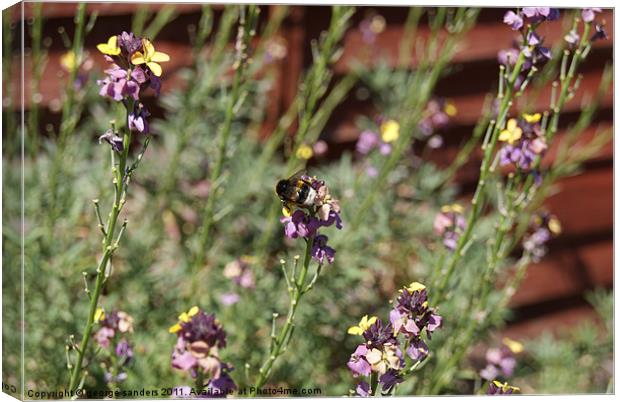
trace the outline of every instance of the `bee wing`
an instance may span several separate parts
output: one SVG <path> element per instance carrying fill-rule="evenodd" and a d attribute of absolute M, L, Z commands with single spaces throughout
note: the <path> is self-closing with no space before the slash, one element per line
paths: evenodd
<path fill-rule="evenodd" d="M 304 175 L 305 176 L 307 177 L 305 169 L 300 169 L 288 178 L 289 183 L 290 182 L 294 182 L 298 180 L 303 180 Z"/>

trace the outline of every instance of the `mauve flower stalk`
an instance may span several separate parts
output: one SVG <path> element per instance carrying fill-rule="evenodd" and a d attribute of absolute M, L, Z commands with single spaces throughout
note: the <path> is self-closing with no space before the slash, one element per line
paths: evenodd
<path fill-rule="evenodd" d="M 117 224 L 120 213 L 126 202 L 127 190 L 131 175 L 137 167 L 149 143 L 149 137 L 145 141 L 142 150 L 130 166 L 129 161 L 129 147 L 132 136 L 132 130 L 148 133 L 147 119 L 148 113 L 140 100 L 142 90 L 152 86 L 150 82 L 153 76 L 151 69 L 156 68 L 161 75 L 161 65 L 145 60 L 141 62 L 134 57 L 141 52 L 165 62 L 169 56 L 156 51 L 148 39 L 138 38 L 124 31 L 121 35 L 112 35 L 106 43 L 99 44 L 97 48 L 112 66 L 105 70 L 107 77 L 99 82 L 101 96 L 110 98 L 114 101 L 122 103 L 126 110 L 126 126 L 117 126 L 115 122 L 111 122 L 111 128 L 99 138 L 100 143 L 105 140 L 111 147 L 114 194 L 114 201 L 106 223 L 104 224 L 98 201 L 94 200 L 99 229 L 103 235 L 103 253 L 96 270 L 95 286 L 92 292 L 86 287 L 90 300 L 89 314 L 85 324 L 79 348 L 75 348 L 77 353 L 77 357 L 71 371 L 69 390 L 75 392 L 80 386 L 80 376 L 85 375 L 82 371 L 82 364 L 91 336 L 96 318 L 102 315 L 97 308 L 103 285 L 109 274 L 107 267 L 120 243 L 127 224 L 126 220 L 119 229 Z M 104 325 L 95 336 L 96 341 L 103 347 L 109 346 L 110 339 L 114 336 L 116 329 L 122 331 L 132 324 L 126 320 L 126 314 L 114 313 L 105 319 Z M 133 354 L 129 346 L 118 349 L 127 362 Z M 118 375 L 113 374 L 110 380 L 119 380 Z"/>

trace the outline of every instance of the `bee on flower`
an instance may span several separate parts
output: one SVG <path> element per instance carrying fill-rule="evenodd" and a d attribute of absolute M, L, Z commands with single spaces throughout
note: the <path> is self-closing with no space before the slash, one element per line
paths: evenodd
<path fill-rule="evenodd" d="M 318 233 L 319 228 L 335 225 L 337 229 L 342 229 L 342 221 L 340 217 L 340 202 L 331 196 L 329 189 L 323 180 L 309 176 L 303 172 L 299 172 L 286 179 L 280 180 L 276 185 L 276 192 L 283 205 L 283 216 L 280 220 L 284 225 L 285 237 L 293 239 L 300 237 L 312 240 L 312 257 L 321 263 L 325 260 L 330 263 L 334 260 L 335 250 L 327 245 L 328 237 Z"/>

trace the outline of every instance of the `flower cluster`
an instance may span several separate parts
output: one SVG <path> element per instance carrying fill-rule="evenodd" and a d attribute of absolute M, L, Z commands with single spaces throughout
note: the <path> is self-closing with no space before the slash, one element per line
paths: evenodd
<path fill-rule="evenodd" d="M 299 177 L 303 186 L 308 186 L 307 191 L 307 199 L 312 199 L 312 205 L 297 209 L 291 214 L 291 204 L 284 201 L 283 216 L 280 220 L 284 225 L 284 233 L 287 238 L 294 239 L 301 237 L 307 240 L 312 239 L 312 247 L 311 252 L 313 258 L 322 264 L 326 261 L 331 264 L 334 260 L 335 254 L 335 250 L 327 245 L 328 237 L 318 233 L 320 228 L 335 225 L 337 229 L 342 229 L 342 221 L 340 215 L 340 205 L 338 200 L 332 197 L 329 190 L 324 181 L 304 174 Z"/>
<path fill-rule="evenodd" d="M 512 119 L 508 120 L 505 129 L 500 132 L 499 141 L 505 143 L 500 150 L 500 164 L 503 166 L 511 165 L 520 170 L 529 171 L 537 156 L 542 156 L 547 149 L 547 143 L 541 129 L 540 123 L 541 115 L 539 112 L 534 114 L 523 114 L 521 119 Z"/>
<path fill-rule="evenodd" d="M 190 373 L 193 378 L 201 378 L 205 383 L 197 384 L 200 389 L 205 387 L 209 395 L 220 396 L 225 396 L 237 388 L 229 373 L 233 369 L 230 365 L 222 361 L 219 356 L 219 350 L 226 346 L 226 334 L 213 314 L 207 314 L 195 306 L 180 314 L 178 323 L 172 326 L 169 331 L 177 335 L 177 342 L 172 354 L 172 367 Z"/>
<path fill-rule="evenodd" d="M 502 383 L 499 381 L 495 380 L 490 383 L 487 391 L 487 395 L 509 395 L 518 392 L 520 392 L 520 388 L 512 386 L 507 383 Z"/>
<path fill-rule="evenodd" d="M 512 376 L 516 364 L 516 360 L 515 356 L 523 351 L 523 344 L 508 338 L 504 338 L 502 347 L 496 348 L 491 348 L 486 351 L 486 367 L 480 371 L 481 378 L 490 381 L 494 380 L 500 375 L 506 379 Z"/>
<path fill-rule="evenodd" d="M 228 263 L 225 267 L 223 273 L 225 277 L 229 279 L 237 286 L 243 289 L 255 289 L 255 278 L 250 266 L 254 259 L 253 257 L 247 256 L 243 256 Z M 225 305 L 229 305 L 236 304 L 239 300 L 240 297 L 238 293 L 234 292 L 229 292 L 222 294 L 220 301 Z"/>
<path fill-rule="evenodd" d="M 505 66 L 514 66 L 521 52 L 525 58 L 521 68 L 520 74 L 515 84 L 518 88 L 524 80 L 527 74 L 533 67 L 539 67 L 551 59 L 551 52 L 549 48 L 543 46 L 543 38 L 536 33 L 536 29 L 541 22 L 548 21 L 557 20 L 560 15 L 559 9 L 546 7 L 525 7 L 516 11 L 509 11 L 505 13 L 503 21 L 516 31 L 520 31 L 522 38 L 521 43 L 515 44 L 513 48 L 498 52 L 498 61 Z"/>
<path fill-rule="evenodd" d="M 581 18 L 584 23 L 593 23 L 596 18 L 596 14 L 603 12 L 600 8 L 584 8 L 581 12 Z M 604 39 L 608 39 L 608 36 L 604 26 L 604 22 L 602 23 L 594 23 L 594 31 L 590 38 L 590 42 Z M 578 43 L 580 39 L 579 34 L 574 27 L 564 38 L 571 48 L 575 47 Z"/>
<path fill-rule="evenodd" d="M 386 26 L 386 22 L 384 17 L 378 14 L 370 13 L 360 22 L 358 27 L 360 34 L 361 32 L 363 42 L 370 45 L 375 43 L 378 35 L 384 31 Z"/>
<path fill-rule="evenodd" d="M 127 338 L 128 334 L 133 333 L 133 318 L 128 314 L 122 311 L 113 310 L 110 314 L 106 314 L 103 309 L 99 308 L 96 312 L 94 318 L 95 322 L 99 323 L 100 327 L 94 334 L 94 339 L 101 348 L 107 354 L 107 358 L 102 359 L 102 364 L 105 370 L 104 378 L 107 383 L 117 383 L 122 382 L 128 377 L 124 369 L 128 366 L 133 357 L 133 350 Z"/>
<path fill-rule="evenodd" d="M 560 222 L 555 216 L 545 212 L 541 212 L 534 216 L 530 225 L 529 234 L 524 237 L 523 242 L 523 247 L 526 252 L 531 255 L 534 261 L 538 261 L 545 255 L 547 250 L 546 247 L 547 242 L 560 234 L 562 230 Z"/>
<path fill-rule="evenodd" d="M 463 213 L 463 207 L 458 204 L 444 205 L 436 216 L 433 223 L 434 231 L 438 236 L 442 237 L 444 246 L 450 250 L 455 250 L 460 237 L 466 228 L 466 222 Z"/>
<path fill-rule="evenodd" d="M 425 138 L 428 138 L 428 145 L 432 148 L 439 148 L 443 143 L 443 138 L 438 134 L 436 132 L 447 127 L 450 122 L 450 118 L 455 116 L 457 113 L 457 109 L 455 105 L 443 98 L 429 100 L 423 116 L 418 126 L 420 131 Z"/>
<path fill-rule="evenodd" d="M 517 10 L 517 12 L 509 11 L 505 13 L 503 21 L 510 26 L 514 30 L 520 30 L 524 28 L 526 24 L 536 25 L 543 21 L 549 21 L 556 20 L 560 17 L 559 9 L 546 7 L 524 7 L 520 10 Z"/>
<path fill-rule="evenodd" d="M 389 316 L 389 322 L 385 324 L 376 317 L 364 316 L 358 325 L 349 328 L 348 333 L 354 335 L 362 335 L 365 342 L 357 346 L 347 365 L 354 377 L 370 377 L 374 374 L 378 377 L 378 382 L 384 394 L 390 394 L 395 385 L 403 381 L 403 376 L 406 372 L 405 356 L 400 346 L 404 342 L 404 351 L 414 364 L 422 361 L 428 356 L 429 350 L 422 337 L 424 333 L 429 340 L 434 331 L 442 325 L 442 317 L 435 313 L 434 309 L 428 306 L 427 295 L 425 286 L 418 282 L 414 282 L 402 289 Z M 371 390 L 370 384 L 366 381 L 361 381 L 356 388 L 357 394 L 361 396 L 374 395 L 375 390 Z M 399 335 L 403 341 L 399 340 Z"/>
<path fill-rule="evenodd" d="M 381 117 L 378 118 L 377 124 L 378 130 L 372 130 L 368 129 L 361 132 L 356 144 L 356 150 L 360 155 L 365 156 L 369 155 L 373 150 L 378 150 L 380 155 L 389 155 L 392 151 L 392 143 L 396 141 L 400 135 L 400 126 L 397 121 Z M 368 176 L 372 177 L 376 177 L 378 173 L 377 169 L 372 165 L 368 165 L 366 169 Z"/>
<path fill-rule="evenodd" d="M 159 78 L 163 72 L 159 63 L 169 61 L 169 55 L 155 50 L 154 46 L 148 39 L 136 37 L 133 33 L 123 32 L 119 35 L 111 36 L 106 43 L 98 44 L 97 48 L 111 65 L 105 70 L 106 78 L 96 81 L 100 87 L 99 94 L 124 104 L 128 112 L 128 129 L 148 135 L 149 129 L 147 119 L 149 113 L 146 107 L 140 100 L 140 95 L 142 91 L 150 87 L 158 94 L 161 86 Z M 122 140 L 113 132 L 108 132 L 100 137 L 100 142 L 105 139 L 117 153 L 122 150 Z"/>

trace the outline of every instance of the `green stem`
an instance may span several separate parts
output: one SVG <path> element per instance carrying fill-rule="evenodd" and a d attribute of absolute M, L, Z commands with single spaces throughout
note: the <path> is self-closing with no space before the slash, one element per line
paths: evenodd
<path fill-rule="evenodd" d="M 121 228 L 115 244 L 115 230 L 118 220 L 119 215 L 125 203 L 128 183 L 129 181 L 125 173 L 127 165 L 129 150 L 131 143 L 131 131 L 126 127 L 123 137 L 123 150 L 120 156 L 118 167 L 114 166 L 114 158 L 112 158 L 112 171 L 114 176 L 115 194 L 113 206 L 108 218 L 105 230 L 106 234 L 103 241 L 103 255 L 98 265 L 96 272 L 97 273 L 94 291 L 90 295 L 90 300 L 89 311 L 86 324 L 83 331 L 76 362 L 71 375 L 69 387 L 69 391 L 75 391 L 78 386 L 78 382 L 82 369 L 83 359 L 89 343 L 94 323 L 94 316 L 97 309 L 99 299 L 105 282 L 107 278 L 106 273 L 106 268 L 116 249 L 126 224 Z M 134 101 L 130 99 L 126 107 L 126 122 L 134 106 Z M 111 151 L 112 157 L 115 151 Z"/>
<path fill-rule="evenodd" d="M 250 396 L 256 396 L 258 390 L 264 386 L 270 375 L 273 365 L 276 361 L 286 350 L 286 346 L 290 341 L 294 324 L 295 315 L 301 299 L 304 294 L 312 288 L 306 288 L 305 284 L 311 259 L 311 250 L 314 237 L 311 237 L 306 240 L 306 249 L 302 269 L 298 278 L 292 277 L 292 292 L 286 321 L 277 338 L 273 341 L 269 356 L 259 370 L 259 374 Z"/>
<path fill-rule="evenodd" d="M 512 97 L 515 83 L 525 59 L 523 52 L 521 52 L 512 71 L 512 75 L 508 81 L 506 90 L 500 105 L 497 122 L 493 121 L 489 122 L 489 127 L 493 126 L 491 137 L 489 143 L 483 145 L 484 155 L 483 161 L 480 170 L 480 175 L 474 196 L 471 202 L 472 208 L 467 221 L 465 230 L 459 240 L 446 269 L 441 276 L 441 281 L 435 291 L 434 299 L 440 302 L 445 294 L 446 287 L 457 263 L 464 254 L 464 247 L 468 243 L 473 232 L 473 228 L 481 212 L 486 200 L 486 187 L 495 149 L 501 129 L 503 129 L 509 108 L 512 104 Z"/>
<path fill-rule="evenodd" d="M 226 153 L 236 108 L 241 98 L 241 88 L 244 81 L 248 57 L 247 48 L 249 46 L 258 12 L 257 6 L 253 5 L 248 7 L 246 22 L 245 8 L 241 9 L 237 47 L 237 54 L 234 65 L 235 71 L 231 91 L 225 113 L 225 118 L 219 133 L 219 142 L 216 162 L 210 176 L 210 190 L 205 207 L 200 234 L 200 241 L 192 267 L 192 287 L 195 292 L 198 281 L 196 272 L 203 263 L 209 243 L 211 229 L 214 222 L 214 213 L 220 182 L 220 178 L 226 158 Z"/>

